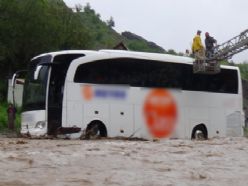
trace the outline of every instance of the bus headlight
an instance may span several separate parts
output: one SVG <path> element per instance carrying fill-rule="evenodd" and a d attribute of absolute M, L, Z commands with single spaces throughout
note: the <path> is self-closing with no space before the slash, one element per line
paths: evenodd
<path fill-rule="evenodd" d="M 43 129 L 46 125 L 45 121 L 39 121 L 38 123 L 37 121 L 35 128 L 42 129 Z"/>

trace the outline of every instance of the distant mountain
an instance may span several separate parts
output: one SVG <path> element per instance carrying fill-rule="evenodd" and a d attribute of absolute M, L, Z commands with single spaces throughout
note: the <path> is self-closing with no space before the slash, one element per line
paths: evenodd
<path fill-rule="evenodd" d="M 160 45 L 159 47 L 156 43 L 149 41 L 148 41 L 142 37 L 128 31 L 121 33 L 122 37 L 124 37 L 128 45 L 128 47 L 134 50 L 146 51 L 162 53 L 166 53 L 165 49 L 163 49 Z"/>

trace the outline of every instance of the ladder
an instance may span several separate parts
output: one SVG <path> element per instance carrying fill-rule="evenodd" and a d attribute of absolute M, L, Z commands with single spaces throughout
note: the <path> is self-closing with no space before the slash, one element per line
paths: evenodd
<path fill-rule="evenodd" d="M 193 63 L 193 72 L 195 73 L 208 74 L 216 74 L 220 72 L 220 62 L 223 60 L 229 59 L 234 55 L 248 49 L 248 29 L 238 34 L 240 35 L 236 36 L 220 45 L 218 45 L 214 48 L 214 52 L 211 56 L 205 57 L 203 58 L 205 59 L 197 59 L 197 57 Z"/>

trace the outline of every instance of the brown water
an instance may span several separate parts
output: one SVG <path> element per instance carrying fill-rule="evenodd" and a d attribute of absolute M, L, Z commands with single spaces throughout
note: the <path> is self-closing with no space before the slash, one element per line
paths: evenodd
<path fill-rule="evenodd" d="M 199 141 L 169 140 L 164 142 L 120 141 L 109 140 L 95 141 L 65 140 L 39 140 L 17 139 L 0 138 L 0 186 L 53 185 L 61 186 L 66 185 L 75 186 L 79 185 L 83 186 L 100 185 L 132 185 L 136 186 L 141 185 L 146 186 L 183 185 L 200 185 L 205 186 L 209 185 L 224 186 L 228 185 L 233 186 L 243 185 L 248 185 L 248 140 L 245 138 L 233 138 L 215 139 L 207 141 Z"/>

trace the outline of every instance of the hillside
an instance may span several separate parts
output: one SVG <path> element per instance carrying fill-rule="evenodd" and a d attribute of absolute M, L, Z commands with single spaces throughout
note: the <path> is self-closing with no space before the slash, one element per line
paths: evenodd
<path fill-rule="evenodd" d="M 137 35 L 128 31 L 121 33 L 121 34 L 116 32 L 113 28 L 114 24 L 115 24 L 113 18 L 107 21 L 102 21 L 100 15 L 95 12 L 90 6 L 91 5 L 87 4 L 82 11 L 80 11 L 76 13 L 80 16 L 82 24 L 87 28 L 91 31 L 90 32 L 92 39 L 92 44 L 90 47 L 93 49 L 99 49 L 106 48 L 111 49 L 117 44 L 121 42 L 124 42 L 130 50 L 137 51 L 156 52 L 161 53 L 165 53 L 166 51 L 161 47 L 154 43 L 155 42 L 148 41 L 140 36 Z"/>
<path fill-rule="evenodd" d="M 122 32 L 121 36 L 123 37 L 125 42 L 130 50 L 134 50 L 148 52 L 162 53 L 166 53 L 165 49 L 164 49 L 156 44 L 156 43 L 149 41 L 148 41 L 142 37 L 130 32 L 126 31 L 127 32 Z"/>

